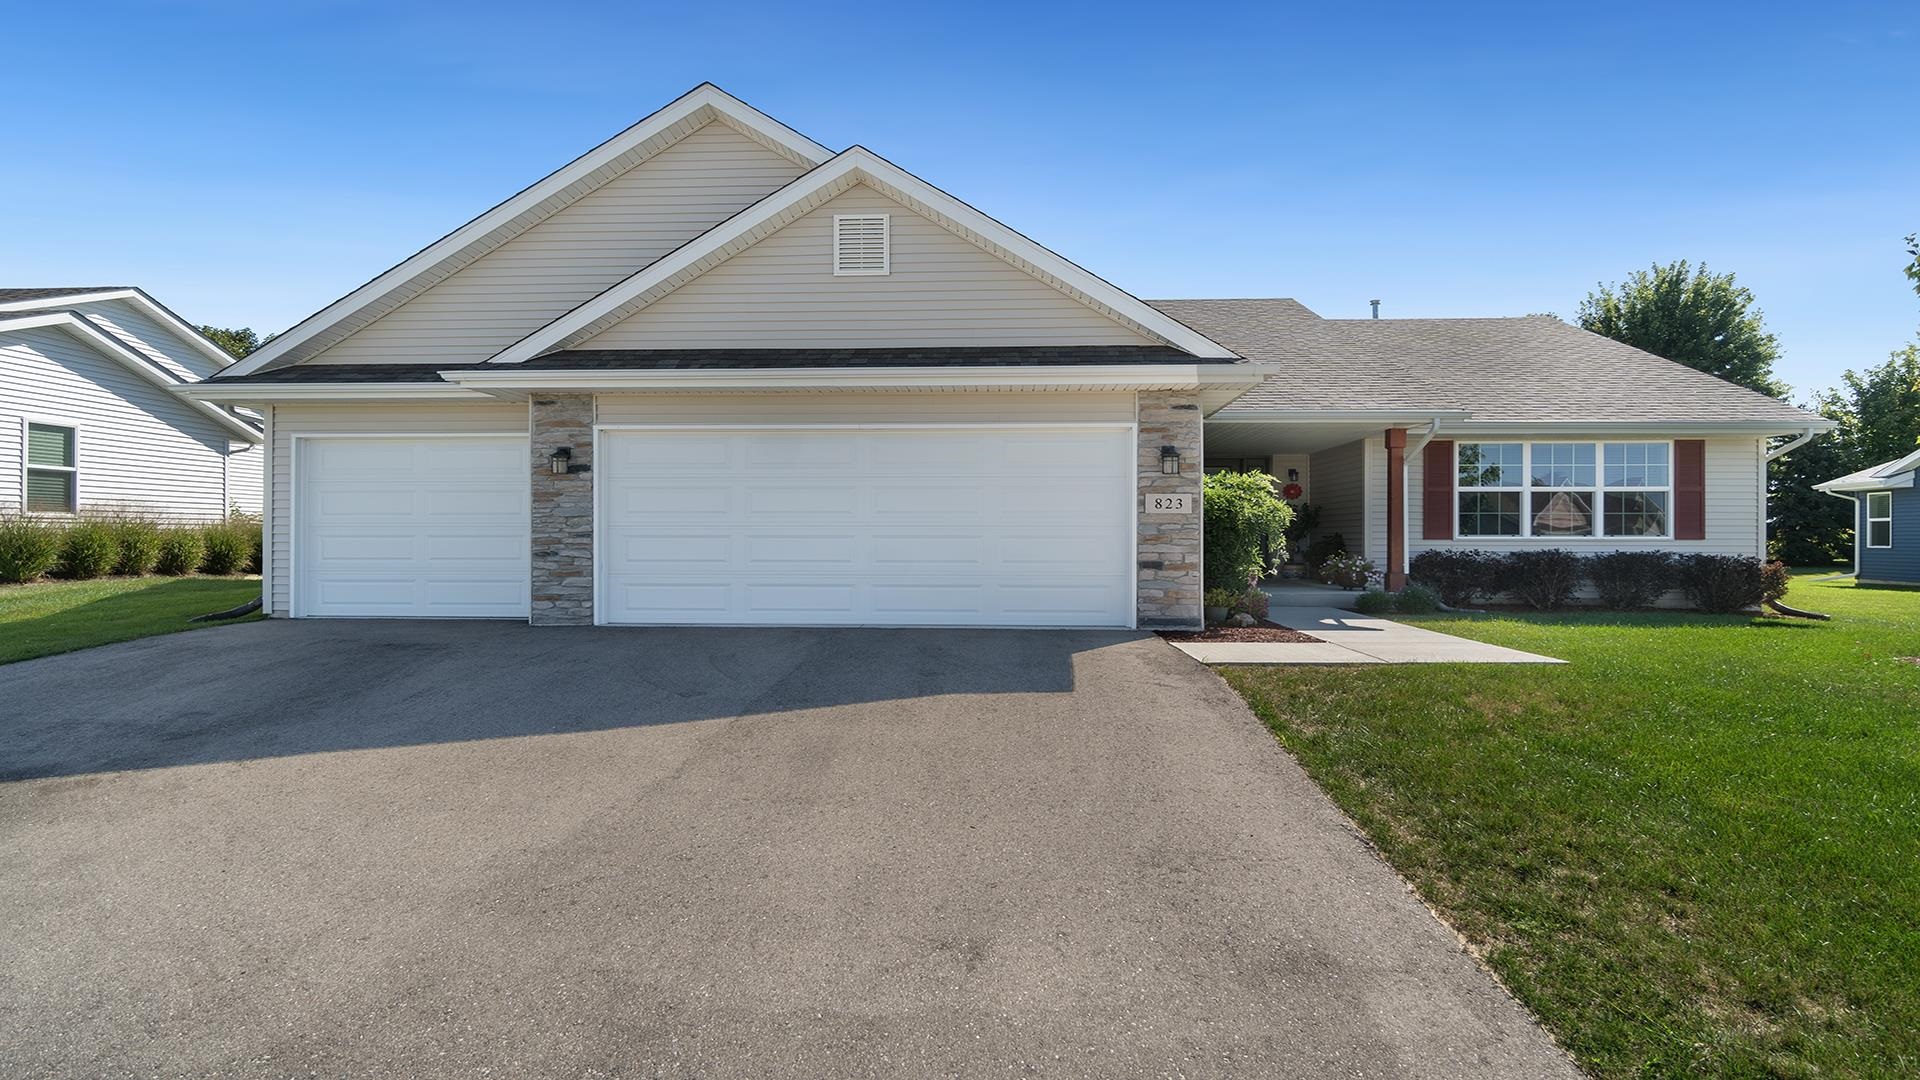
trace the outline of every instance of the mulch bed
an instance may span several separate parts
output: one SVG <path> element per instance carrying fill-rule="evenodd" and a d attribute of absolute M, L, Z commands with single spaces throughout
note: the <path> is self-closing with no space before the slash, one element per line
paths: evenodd
<path fill-rule="evenodd" d="M 1305 633 L 1270 622 L 1263 622 L 1255 626 L 1245 627 L 1227 625 L 1211 626 L 1202 631 L 1158 631 L 1159 636 L 1171 641 L 1192 642 L 1254 642 L 1317 643 L 1322 640 Z"/>

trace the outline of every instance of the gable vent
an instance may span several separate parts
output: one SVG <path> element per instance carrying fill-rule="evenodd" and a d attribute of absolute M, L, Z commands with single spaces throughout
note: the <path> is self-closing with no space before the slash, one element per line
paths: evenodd
<path fill-rule="evenodd" d="M 890 271 L 890 215 L 834 215 L 834 272 L 836 276 L 859 275 L 887 275 Z"/>

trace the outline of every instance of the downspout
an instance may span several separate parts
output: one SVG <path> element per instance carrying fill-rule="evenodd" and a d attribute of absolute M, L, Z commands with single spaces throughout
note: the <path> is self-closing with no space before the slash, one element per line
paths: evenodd
<path fill-rule="evenodd" d="M 1434 421 L 1427 424 L 1418 434 L 1417 439 L 1410 441 L 1404 452 L 1403 469 L 1408 474 L 1403 484 L 1403 493 L 1411 490 L 1411 470 L 1415 462 L 1420 460 L 1425 447 L 1437 433 L 1438 422 Z M 1402 555 L 1401 574 L 1410 575 L 1412 524 L 1411 515 L 1403 512 L 1402 528 L 1403 532 L 1401 549 Z M 1424 515 L 1424 495 L 1423 491 L 1423 511 Z"/>
<path fill-rule="evenodd" d="M 1765 460 L 1770 462 L 1805 444 L 1818 434 L 1818 429 L 1809 426 L 1797 437 L 1776 449 L 1768 451 L 1765 456 Z"/>
<path fill-rule="evenodd" d="M 1824 494 L 1847 500 L 1852 506 L 1851 527 L 1855 534 L 1852 575 L 1857 582 L 1859 578 L 1861 563 L 1860 506 L 1858 498 L 1851 494 L 1815 488 Z"/>

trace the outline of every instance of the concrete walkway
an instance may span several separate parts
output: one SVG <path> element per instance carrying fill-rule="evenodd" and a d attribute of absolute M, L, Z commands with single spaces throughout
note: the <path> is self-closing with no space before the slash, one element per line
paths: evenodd
<path fill-rule="evenodd" d="M 1263 664 L 1330 665 L 1402 663 L 1515 663 L 1560 664 L 1561 660 L 1432 631 L 1385 619 L 1333 608 L 1275 607 L 1270 610 L 1270 621 L 1321 638 L 1320 643 L 1248 642 L 1171 642 L 1175 647 L 1206 664 Z"/>

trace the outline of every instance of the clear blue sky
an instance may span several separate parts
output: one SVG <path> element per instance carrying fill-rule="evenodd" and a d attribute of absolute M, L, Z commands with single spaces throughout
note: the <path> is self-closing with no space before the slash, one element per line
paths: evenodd
<path fill-rule="evenodd" d="M 1 172 L 0 285 L 139 283 L 193 320 L 278 331 L 702 80 L 711 80 L 833 148 L 864 144 L 1143 297 L 1293 295 L 1327 316 L 1362 316 L 1374 296 L 1396 317 L 1572 313 L 1588 288 L 1654 261 L 1685 257 L 1735 272 L 1757 295 L 1786 352 L 1782 374 L 1804 393 L 1913 339 L 1920 306 L 1901 274 L 1903 236 L 1920 228 L 1920 5 L 1621 4 L 1409 5 L 1002 4 L 763 7 L 746 4 L 204 2 L 33 6 L 8 14 L 9 158 Z"/>

